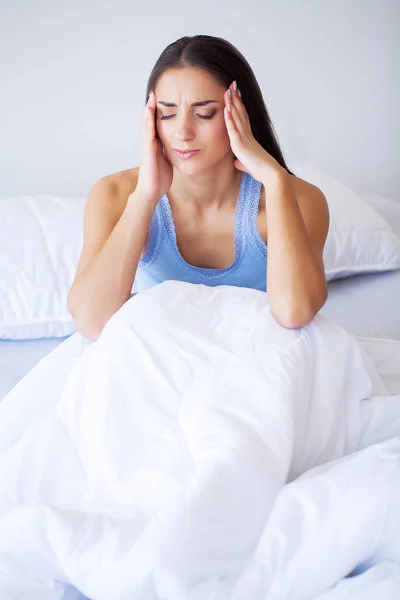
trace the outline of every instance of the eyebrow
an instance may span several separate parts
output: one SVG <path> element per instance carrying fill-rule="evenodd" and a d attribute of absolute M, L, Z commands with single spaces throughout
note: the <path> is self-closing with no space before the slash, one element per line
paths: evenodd
<path fill-rule="evenodd" d="M 191 104 L 191 106 L 202 106 L 206 105 L 210 103 L 219 103 L 218 101 L 214 100 L 206 100 L 197 102 Z M 156 104 L 160 104 L 167 107 L 177 107 L 177 105 L 172 103 L 169 103 L 164 101 L 160 101 Z"/>

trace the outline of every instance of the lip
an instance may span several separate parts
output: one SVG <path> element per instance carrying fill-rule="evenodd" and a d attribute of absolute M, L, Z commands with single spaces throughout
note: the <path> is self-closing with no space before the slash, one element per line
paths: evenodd
<path fill-rule="evenodd" d="M 196 155 L 196 154 L 201 151 L 197 149 L 191 150 L 180 150 L 173 148 L 174 151 L 179 158 L 186 159 L 190 158 Z"/>

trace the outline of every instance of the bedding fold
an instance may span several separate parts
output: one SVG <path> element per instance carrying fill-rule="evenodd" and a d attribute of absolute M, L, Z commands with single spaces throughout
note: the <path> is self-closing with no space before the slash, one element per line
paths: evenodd
<path fill-rule="evenodd" d="M 245 288 L 215 287 L 168 281 L 130 299 L 108 322 L 97 342 L 81 345 L 75 335 L 40 362 L 0 404 L 0 599 L 59 600 L 72 586 L 90 599 L 192 600 L 335 600 L 343 590 L 370 590 L 393 589 L 399 577 L 400 501 L 400 396 L 391 396 L 359 340 L 321 315 L 301 329 L 283 329 L 271 315 L 266 294 Z M 60 378 L 49 387 L 49 370 L 60 367 Z M 347 577 L 357 566 L 361 573 Z"/>

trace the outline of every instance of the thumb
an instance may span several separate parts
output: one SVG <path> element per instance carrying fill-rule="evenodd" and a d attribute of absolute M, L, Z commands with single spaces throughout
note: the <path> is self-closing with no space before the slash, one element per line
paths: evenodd
<path fill-rule="evenodd" d="M 167 163 L 171 166 L 173 166 L 172 165 L 165 151 L 164 146 L 161 145 L 161 142 L 160 144 L 161 150 L 161 154 Z"/>
<path fill-rule="evenodd" d="M 235 168 L 241 171 L 247 172 L 248 173 L 247 169 L 245 167 L 242 162 L 238 159 L 237 158 L 234 162 L 234 164 Z"/>

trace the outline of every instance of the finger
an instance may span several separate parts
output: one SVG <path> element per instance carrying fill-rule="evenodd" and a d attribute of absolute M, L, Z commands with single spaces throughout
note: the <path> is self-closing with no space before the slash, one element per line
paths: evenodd
<path fill-rule="evenodd" d="M 237 108 L 240 113 L 243 114 L 247 114 L 244 104 L 241 97 L 241 93 L 237 85 L 237 81 L 233 81 L 229 87 L 229 89 L 231 89 L 232 96 L 232 100 L 234 104 Z"/>
<path fill-rule="evenodd" d="M 146 123 L 147 121 L 148 112 L 147 108 L 150 107 L 151 103 L 151 93 L 150 93 L 144 108 L 143 117 L 143 123 Z"/>
<path fill-rule="evenodd" d="M 151 141 L 155 138 L 155 97 L 154 92 L 151 92 L 148 101 L 146 105 L 145 113 L 145 133 Z"/>
<path fill-rule="evenodd" d="M 227 90 L 225 96 L 225 102 L 226 102 L 224 110 L 225 119 L 229 135 L 231 136 L 238 135 L 239 131 L 234 117 L 232 113 L 232 104 L 229 98 Z"/>
<path fill-rule="evenodd" d="M 159 139 L 158 133 L 157 130 L 157 97 L 155 91 L 153 91 L 152 94 L 152 101 L 151 105 L 152 109 L 152 116 L 153 134 L 154 138 Z"/>
<path fill-rule="evenodd" d="M 239 115 L 237 110 L 233 102 L 233 93 L 230 87 L 226 92 L 226 100 L 227 106 L 230 116 L 230 120 L 235 131 L 240 132 L 242 128 Z"/>
<path fill-rule="evenodd" d="M 224 113 L 227 130 L 230 142 L 230 143 L 232 147 L 238 143 L 240 137 L 240 133 L 237 129 L 233 119 L 231 113 L 229 112 L 227 107 L 224 108 Z"/>
<path fill-rule="evenodd" d="M 149 116 L 149 111 L 150 95 L 144 107 L 144 108 L 142 120 L 142 129 L 143 135 L 147 135 Z"/>
<path fill-rule="evenodd" d="M 172 166 L 172 164 L 170 160 L 171 159 L 169 159 L 164 147 L 162 147 L 162 152 L 165 159 L 167 163 L 171 166 Z"/>
<path fill-rule="evenodd" d="M 152 96 L 153 102 L 153 116 L 154 130 L 154 134 L 156 139 L 160 139 L 159 136 L 157 128 L 157 97 L 155 92 L 153 90 L 153 98 Z"/>
<path fill-rule="evenodd" d="M 243 133 L 247 127 L 249 123 L 248 115 L 244 105 L 239 95 L 237 85 L 236 86 L 237 90 L 233 89 L 236 87 L 232 83 L 228 88 L 232 94 L 230 99 L 232 107 L 231 111 L 237 123 L 238 129 Z"/>
<path fill-rule="evenodd" d="M 149 101 L 150 123 L 151 139 L 154 140 L 156 131 L 155 126 L 155 109 L 156 105 L 155 94 L 152 90 Z"/>

